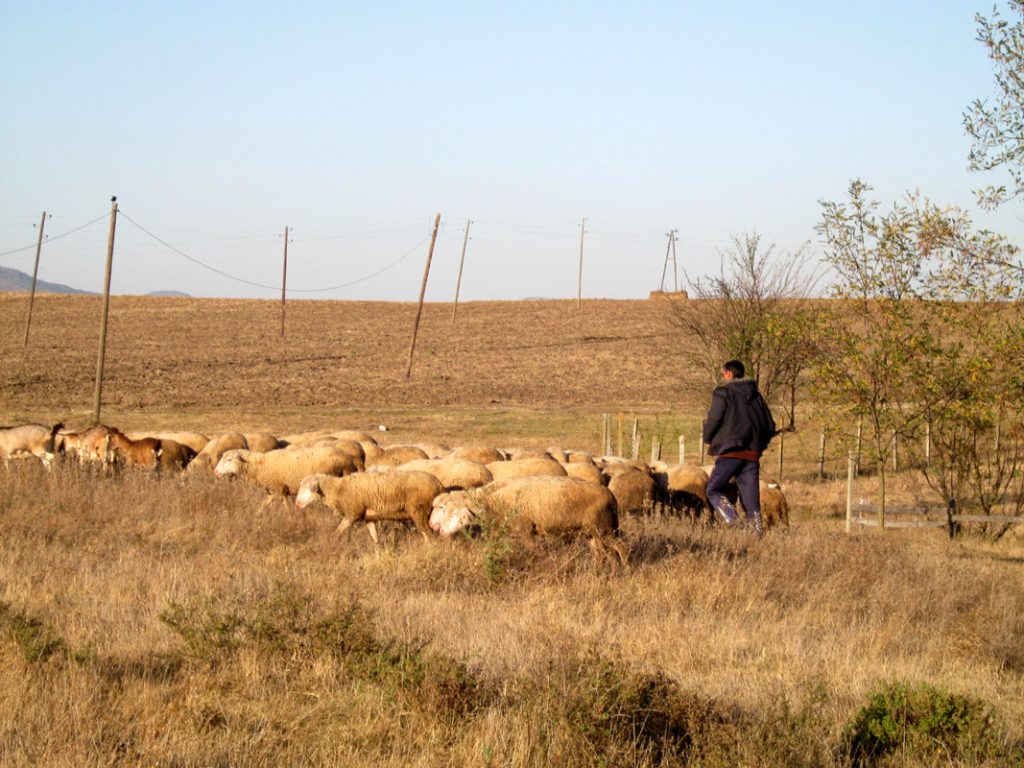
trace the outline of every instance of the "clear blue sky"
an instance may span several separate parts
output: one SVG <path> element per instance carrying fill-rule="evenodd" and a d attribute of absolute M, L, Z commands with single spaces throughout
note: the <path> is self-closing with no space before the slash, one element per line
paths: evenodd
<path fill-rule="evenodd" d="M 993 71 L 976 34 L 975 14 L 993 3 L 928 0 L 847 3 L 577 2 L 71 3 L 0 3 L 0 254 L 0 265 L 31 272 L 35 248 L 5 253 L 34 243 L 40 213 L 49 211 L 40 278 L 100 291 L 106 250 L 107 221 L 56 237 L 107 213 L 114 194 L 127 217 L 118 222 L 113 287 L 118 294 L 174 289 L 200 296 L 279 296 L 283 228 L 291 226 L 288 282 L 295 298 L 416 300 L 433 216 L 443 214 L 427 299 L 452 300 L 466 219 L 473 219 L 461 299 L 575 298 L 581 219 L 586 215 L 583 296 L 634 299 L 660 286 L 668 229 L 679 229 L 679 266 L 693 277 L 714 270 L 732 238 L 755 230 L 785 251 L 815 239 L 821 200 L 841 200 L 851 178 L 863 178 L 887 207 L 915 188 L 936 203 L 963 205 L 980 225 L 1023 241 L 1020 202 L 991 215 L 976 209 L 971 190 L 990 180 L 968 172 L 962 114 L 974 98 L 993 94 Z M 275 288 L 258 288 L 203 269 L 181 253 L 220 271 Z M 354 283 L 319 294 L 298 291 Z"/>

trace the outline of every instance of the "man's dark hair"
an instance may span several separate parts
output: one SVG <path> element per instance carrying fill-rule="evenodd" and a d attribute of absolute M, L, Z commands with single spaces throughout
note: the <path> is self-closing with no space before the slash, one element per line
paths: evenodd
<path fill-rule="evenodd" d="M 743 363 L 738 360 L 733 359 L 728 361 L 723 364 L 723 369 L 731 372 L 735 378 L 743 378 L 745 371 Z"/>

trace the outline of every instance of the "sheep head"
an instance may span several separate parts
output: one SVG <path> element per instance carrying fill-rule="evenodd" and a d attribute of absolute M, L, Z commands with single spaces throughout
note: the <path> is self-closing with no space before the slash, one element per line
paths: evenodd
<path fill-rule="evenodd" d="M 219 477 L 237 475 L 242 471 L 242 465 L 246 463 L 246 459 L 237 448 L 225 452 L 217 464 L 214 470 L 215 475 Z"/>
<path fill-rule="evenodd" d="M 304 478 L 301 483 L 298 490 L 295 503 L 297 508 L 301 509 L 318 500 L 323 498 L 324 494 L 321 485 L 321 481 L 326 475 L 318 474 Z"/>
<path fill-rule="evenodd" d="M 432 512 L 429 521 L 430 527 L 441 535 L 447 537 L 464 529 L 476 520 L 476 515 L 473 511 L 472 499 L 469 493 L 465 491 L 455 491 L 441 494 L 434 499 Z"/>

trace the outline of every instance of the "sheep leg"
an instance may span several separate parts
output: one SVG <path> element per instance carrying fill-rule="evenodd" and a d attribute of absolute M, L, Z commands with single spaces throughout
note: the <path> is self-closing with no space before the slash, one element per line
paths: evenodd
<path fill-rule="evenodd" d="M 339 535 L 344 535 L 349 530 L 353 523 L 353 520 L 347 517 L 342 519 L 341 523 L 337 526 L 336 533 Z"/>
<path fill-rule="evenodd" d="M 379 546 L 379 540 L 378 533 L 376 525 L 374 521 L 367 521 L 367 530 L 375 546 Z"/>

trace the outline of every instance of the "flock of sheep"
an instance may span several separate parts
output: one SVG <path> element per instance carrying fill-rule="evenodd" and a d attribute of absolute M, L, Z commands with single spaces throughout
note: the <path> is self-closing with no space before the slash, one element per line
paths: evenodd
<path fill-rule="evenodd" d="M 66 431 L 60 423 L 50 426 L 32 424 L 0 429 L 0 458 L 34 457 L 48 466 L 59 458 L 98 463 L 104 467 L 132 467 L 153 471 L 237 477 L 265 489 L 268 495 L 260 509 L 275 499 L 293 500 L 299 508 L 320 501 L 342 517 L 337 531 L 343 533 L 356 523 L 365 523 L 373 540 L 377 542 L 376 521 L 411 521 L 427 540 L 500 522 L 518 535 L 586 535 L 596 554 L 615 553 L 623 564 L 629 554 L 619 535 L 619 516 L 669 508 L 695 519 L 713 520 L 705 493 L 707 469 L 692 464 L 668 465 L 557 449 L 504 451 L 490 446 L 382 445 L 368 432 L 351 430 L 307 432 L 289 435 L 226 433 L 211 437 L 197 433 L 126 434 L 111 426 L 98 426 L 79 432 Z M 762 483 L 762 515 L 766 526 L 789 524 L 786 500 L 777 485 Z"/>

